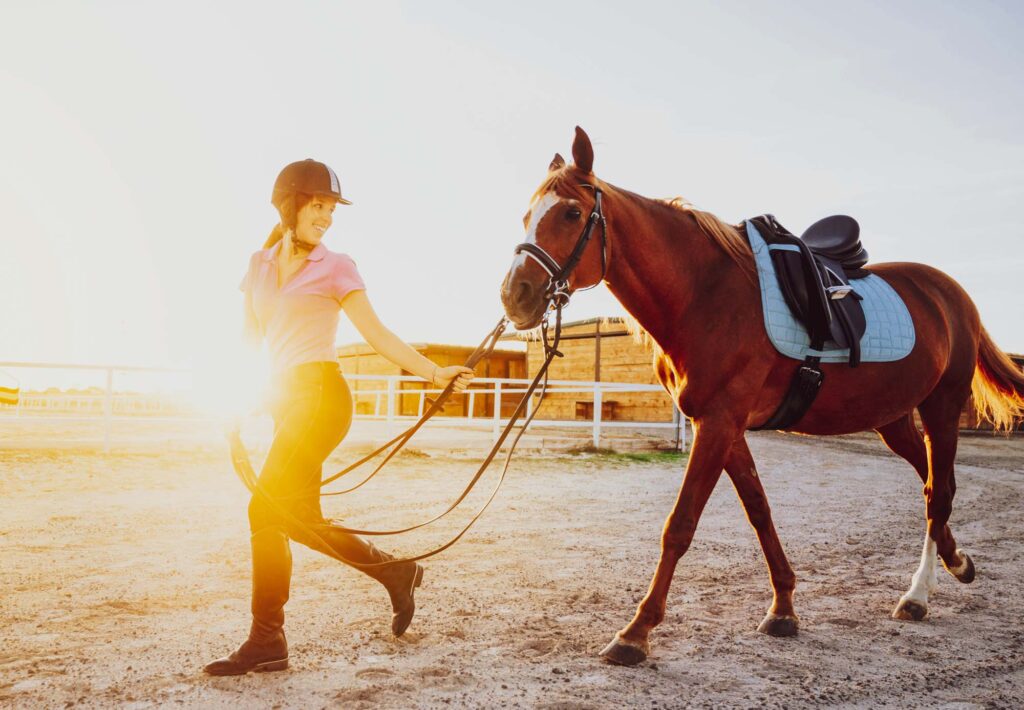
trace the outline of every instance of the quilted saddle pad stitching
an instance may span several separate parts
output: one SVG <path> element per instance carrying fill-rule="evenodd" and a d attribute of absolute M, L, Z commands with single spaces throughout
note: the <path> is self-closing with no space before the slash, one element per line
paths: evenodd
<path fill-rule="evenodd" d="M 854 282 L 854 290 L 864 298 L 862 302 L 867 322 L 867 328 L 861 340 L 861 362 L 890 362 L 900 360 L 912 351 L 916 338 L 913 322 L 905 303 L 891 286 L 876 273 Z M 747 235 L 753 250 L 757 267 L 766 330 L 773 345 L 782 355 L 802 361 L 810 350 L 810 340 L 806 330 L 795 318 L 785 301 L 769 255 L 769 249 L 754 225 L 747 221 Z M 825 343 L 821 361 L 827 363 L 846 363 L 850 352 L 830 340 Z"/>

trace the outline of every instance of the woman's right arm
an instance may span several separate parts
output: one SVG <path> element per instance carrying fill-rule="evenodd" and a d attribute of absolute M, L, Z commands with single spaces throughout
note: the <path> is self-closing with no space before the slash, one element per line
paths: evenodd
<path fill-rule="evenodd" d="M 375 351 L 401 368 L 432 383 L 436 386 L 445 387 L 454 380 L 454 390 L 459 393 L 465 390 L 474 376 L 473 370 L 463 366 L 440 367 L 407 344 L 391 331 L 379 320 L 364 290 L 360 289 L 352 292 L 344 298 L 342 306 L 347 316 L 366 341 Z"/>

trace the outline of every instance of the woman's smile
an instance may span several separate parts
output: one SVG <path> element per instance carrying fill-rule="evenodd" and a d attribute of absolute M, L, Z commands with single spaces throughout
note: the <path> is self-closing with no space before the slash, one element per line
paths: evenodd
<path fill-rule="evenodd" d="M 300 209 L 296 216 L 296 224 L 295 235 L 299 242 L 317 245 L 333 223 L 333 213 L 337 202 L 330 198 L 316 197 Z"/>

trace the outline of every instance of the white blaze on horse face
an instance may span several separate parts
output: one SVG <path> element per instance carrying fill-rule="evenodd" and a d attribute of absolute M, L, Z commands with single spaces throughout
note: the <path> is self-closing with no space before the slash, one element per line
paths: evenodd
<path fill-rule="evenodd" d="M 536 232 L 540 223 L 547 212 L 562 200 L 553 192 L 546 192 L 539 199 L 535 201 L 531 207 L 530 219 L 527 226 L 526 243 L 537 244 Z M 511 268 L 511 273 L 513 277 L 520 268 L 524 266 L 528 258 L 524 252 L 516 255 Z"/>

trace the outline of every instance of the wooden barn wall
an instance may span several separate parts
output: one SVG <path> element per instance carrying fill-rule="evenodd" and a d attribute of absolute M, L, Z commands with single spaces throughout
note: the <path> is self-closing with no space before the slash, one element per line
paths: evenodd
<path fill-rule="evenodd" d="M 376 375 L 383 376 L 412 374 L 397 367 L 364 344 L 339 347 L 338 358 L 343 373 L 351 375 Z M 526 377 L 526 352 L 506 350 L 497 350 L 477 365 L 474 371 L 478 377 L 513 378 Z M 474 348 L 463 346 L 428 345 L 412 345 L 419 352 L 442 367 L 464 364 Z M 403 415 L 417 415 L 419 406 L 420 390 L 432 388 L 427 382 L 401 382 L 400 390 L 411 394 L 399 394 L 396 400 L 396 413 Z M 469 397 L 464 394 L 456 394 L 449 398 L 439 416 L 465 416 L 469 414 Z M 493 394 L 481 394 L 474 397 L 474 417 L 491 417 L 493 412 Z M 362 394 L 355 397 L 357 414 L 371 415 L 375 412 L 376 394 Z M 349 383 L 352 389 L 379 391 L 386 391 L 386 381 L 353 381 Z M 509 416 L 518 404 L 520 396 L 509 394 L 502 397 L 502 416 Z M 381 415 L 386 414 L 386 400 L 381 401 Z M 486 384 L 473 387 L 477 389 L 494 387 Z"/>
<path fill-rule="evenodd" d="M 565 356 L 554 361 L 550 367 L 551 379 L 638 383 L 659 385 L 652 367 L 653 354 L 650 349 L 634 341 L 633 336 L 625 332 L 623 323 L 601 323 L 600 356 L 600 373 L 596 371 L 595 323 L 571 324 L 563 329 L 563 336 L 588 335 L 592 337 L 563 340 L 558 348 Z M 604 395 L 602 419 L 618 421 L 672 421 L 674 406 L 668 394 L 660 390 L 656 392 L 642 392 Z M 537 418 L 567 420 L 592 418 L 593 392 L 549 394 Z M 540 343 L 531 341 L 528 345 L 527 365 L 531 377 L 543 362 L 543 349 Z"/>

